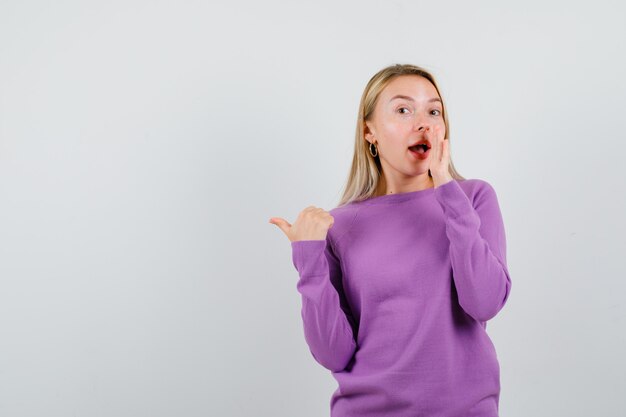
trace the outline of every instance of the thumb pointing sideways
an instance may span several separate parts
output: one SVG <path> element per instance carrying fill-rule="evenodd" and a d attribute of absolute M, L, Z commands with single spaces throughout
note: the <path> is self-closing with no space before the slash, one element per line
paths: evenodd
<path fill-rule="evenodd" d="M 292 225 L 289 222 L 282 218 L 278 217 L 273 217 L 269 219 L 269 223 L 275 224 L 276 226 L 280 228 L 287 237 L 289 237 L 289 233 L 288 233 Z"/>

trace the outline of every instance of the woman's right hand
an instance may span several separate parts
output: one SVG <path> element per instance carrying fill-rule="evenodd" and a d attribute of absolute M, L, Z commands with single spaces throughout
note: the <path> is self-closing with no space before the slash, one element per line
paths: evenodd
<path fill-rule="evenodd" d="M 325 240 L 329 229 L 334 224 L 334 218 L 329 212 L 314 206 L 309 206 L 300 212 L 294 224 L 292 225 L 284 219 L 279 217 L 273 217 L 268 221 L 278 226 L 285 234 L 291 242 L 303 240 Z"/>

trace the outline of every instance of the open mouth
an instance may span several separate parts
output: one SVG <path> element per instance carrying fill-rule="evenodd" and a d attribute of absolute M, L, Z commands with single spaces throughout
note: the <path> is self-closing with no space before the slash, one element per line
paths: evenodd
<path fill-rule="evenodd" d="M 410 150 L 418 154 L 426 154 L 430 148 L 429 148 L 427 144 L 423 143 L 424 144 L 420 144 L 409 147 Z"/>

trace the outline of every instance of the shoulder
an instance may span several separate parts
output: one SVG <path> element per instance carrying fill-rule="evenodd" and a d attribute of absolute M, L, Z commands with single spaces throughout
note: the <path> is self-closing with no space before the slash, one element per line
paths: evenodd
<path fill-rule="evenodd" d="M 475 210 L 483 217 L 501 216 L 500 209 L 500 205 L 496 191 L 490 182 L 482 179 L 469 179 L 458 181 L 471 203 Z"/>
<path fill-rule="evenodd" d="M 472 179 L 457 180 L 457 182 L 471 201 L 476 202 L 481 200 L 495 198 L 496 194 L 494 187 L 487 181 L 483 179 L 475 178 L 470 178 Z"/>
<path fill-rule="evenodd" d="M 487 181 L 483 179 L 475 178 L 468 178 L 470 179 L 456 180 L 458 183 L 465 191 L 469 191 L 473 193 L 482 191 L 486 189 L 493 189 L 492 185 Z"/>

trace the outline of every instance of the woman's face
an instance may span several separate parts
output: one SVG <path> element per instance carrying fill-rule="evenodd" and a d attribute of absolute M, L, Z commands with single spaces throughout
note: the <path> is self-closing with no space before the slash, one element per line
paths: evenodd
<path fill-rule="evenodd" d="M 403 75 L 395 78 L 383 89 L 378 98 L 371 120 L 366 121 L 365 138 L 371 143 L 376 143 L 383 170 L 386 175 L 414 176 L 428 172 L 432 151 L 429 151 L 425 158 L 421 158 L 408 148 L 422 139 L 428 139 L 432 148 L 435 135 L 441 139 L 445 136 L 445 125 L 443 117 L 443 107 L 436 89 L 426 78 L 416 75 Z"/>

